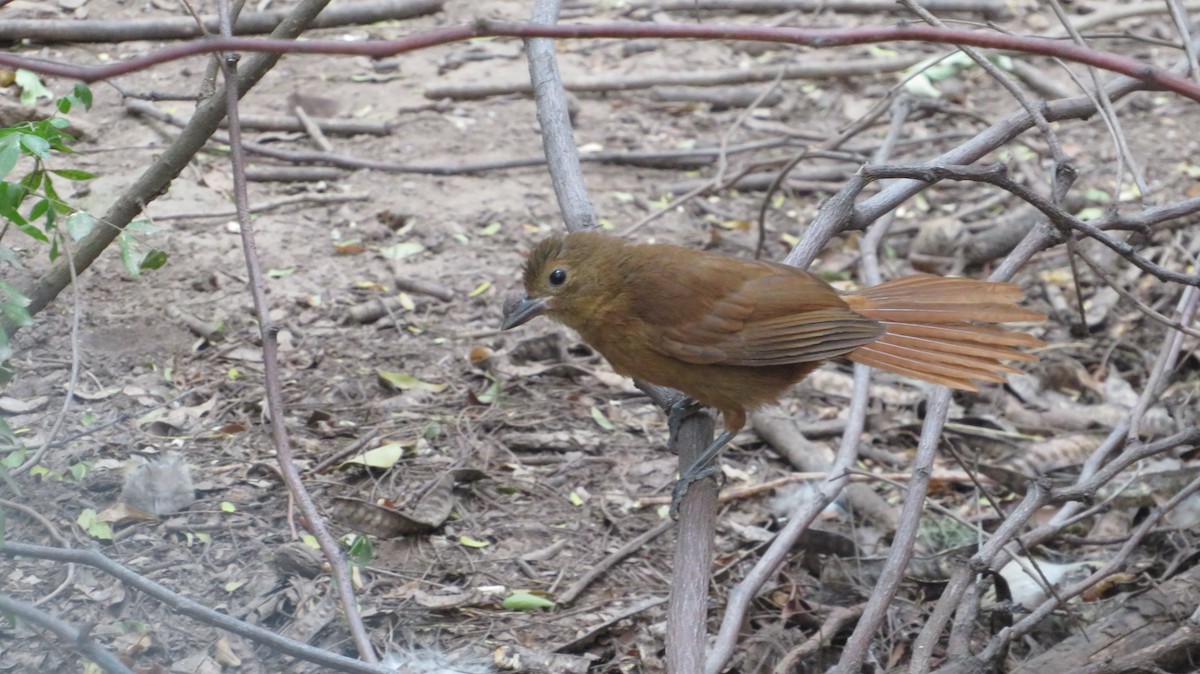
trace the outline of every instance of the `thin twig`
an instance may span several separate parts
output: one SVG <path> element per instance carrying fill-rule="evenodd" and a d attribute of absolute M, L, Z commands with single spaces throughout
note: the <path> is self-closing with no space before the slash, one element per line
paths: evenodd
<path fill-rule="evenodd" d="M 93 549 L 67 549 L 33 545 L 7 540 L 0 544 L 0 555 L 82 564 L 99 570 L 162 603 L 178 614 L 238 635 L 292 657 L 340 671 L 367 674 L 395 674 L 395 669 L 367 663 L 281 636 L 267 629 L 232 617 L 179 594 L 121 565 Z"/>
<path fill-rule="evenodd" d="M 675 522 L 667 517 L 651 529 L 630 540 L 595 564 L 569 587 L 555 598 L 559 605 L 569 605 L 597 578 L 628 557 L 642 550 L 648 543 L 675 526 Z"/>
<path fill-rule="evenodd" d="M 336 540 L 329 532 L 320 513 L 304 485 L 296 467 L 285 421 L 286 415 L 282 391 L 282 377 L 278 355 L 277 328 L 271 318 L 267 295 L 266 279 L 255 243 L 255 235 L 248 207 L 249 200 L 245 170 L 245 155 L 240 141 L 238 79 L 236 69 L 237 57 L 229 53 L 220 59 L 225 85 L 226 112 L 229 128 L 233 183 L 239 228 L 262 346 L 265 391 L 268 407 L 268 418 L 281 471 L 290 495 L 294 497 L 306 519 L 306 526 L 317 540 L 332 570 L 335 590 L 341 602 L 347 624 L 361 659 L 374 664 L 379 661 L 362 621 L 346 561 Z M 232 30 L 229 0 L 219 0 L 222 35 L 229 36 Z"/>
<path fill-rule="evenodd" d="M 82 297 L 77 278 L 70 244 L 65 242 L 60 247 L 66 257 L 70 273 L 72 300 L 72 308 L 70 328 L 71 364 L 66 393 L 60 410 L 42 445 L 19 466 L 11 470 L 10 474 L 16 476 L 24 473 L 40 463 L 64 425 L 77 389 L 81 356 L 79 338 L 79 327 L 82 308 Z M 63 230 L 59 230 L 59 237 L 63 238 Z"/>
<path fill-rule="evenodd" d="M 98 666 L 109 674 L 134 674 L 132 670 L 126 666 L 114 655 L 94 642 L 89 635 L 90 625 L 78 628 L 29 604 L 0 593 L 0 609 L 5 615 L 19 618 L 23 621 L 46 630 L 56 636 L 60 647 L 74 650 Z"/>

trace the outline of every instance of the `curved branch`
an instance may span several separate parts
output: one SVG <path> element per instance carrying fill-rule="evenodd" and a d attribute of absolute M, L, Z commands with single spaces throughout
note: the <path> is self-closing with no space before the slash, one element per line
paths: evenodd
<path fill-rule="evenodd" d="M 241 636 L 290 656 L 340 671 L 368 674 L 395 674 L 393 669 L 360 661 L 278 635 L 268 630 L 221 613 L 180 595 L 161 585 L 127 568 L 93 549 L 71 549 L 42 546 L 8 541 L 0 544 L 0 556 L 12 557 L 16 556 L 87 565 L 101 571 L 161 602 L 177 613 Z"/>
<path fill-rule="evenodd" d="M 1192 286 L 1200 286 L 1200 275 L 1191 275 L 1167 269 L 1138 255 L 1132 246 L 1109 236 L 1092 224 L 1081 220 L 1055 205 L 1035 191 L 1010 179 L 1005 165 L 997 163 L 986 166 L 867 166 L 860 169 L 861 174 L 871 179 L 892 178 L 908 178 L 930 183 L 945 179 L 954 179 L 987 183 L 1005 190 L 1024 200 L 1039 210 L 1060 230 L 1073 230 L 1092 238 L 1115 252 L 1137 267 L 1161 280 Z"/>
<path fill-rule="evenodd" d="M 1200 103 L 1200 85 L 1167 69 L 1134 59 L 1049 39 L 986 32 L 918 26 L 877 27 L 850 29 L 815 29 L 726 25 L 616 23 L 539 25 L 486 20 L 423 32 L 395 40 L 353 43 L 331 40 L 294 41 L 237 37 L 204 39 L 169 47 L 144 56 L 100 66 L 83 66 L 0 53 L 0 65 L 26 69 L 37 73 L 92 82 L 142 70 L 150 66 L 191 56 L 219 51 L 356 55 L 380 59 L 433 46 L 483 37 L 547 38 L 564 39 L 606 38 L 631 39 L 635 38 L 737 40 L 791 44 L 819 48 L 891 42 L 922 42 L 1008 50 L 1059 58 L 1126 75 L 1154 87 L 1165 89 Z"/>

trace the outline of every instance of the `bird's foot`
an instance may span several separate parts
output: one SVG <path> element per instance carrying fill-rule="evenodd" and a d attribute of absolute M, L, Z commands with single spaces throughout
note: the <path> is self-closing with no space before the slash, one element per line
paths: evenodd
<path fill-rule="evenodd" d="M 684 421 L 701 410 L 703 406 L 695 400 L 685 396 L 680 398 L 669 407 L 668 414 L 668 427 L 669 431 L 668 444 L 670 448 L 676 447 L 679 432 Z"/>
<path fill-rule="evenodd" d="M 677 519 L 682 500 L 686 494 L 691 484 L 709 477 L 720 476 L 720 472 L 716 466 L 712 464 L 722 448 L 732 440 L 735 434 L 731 431 L 726 430 L 716 437 L 703 451 L 692 465 L 681 472 L 673 488 L 671 505 L 669 511 L 671 518 Z"/>
<path fill-rule="evenodd" d="M 669 509 L 669 516 L 673 519 L 678 519 L 680 506 L 684 497 L 692 484 L 706 478 L 720 475 L 718 468 L 712 464 L 695 471 L 687 471 L 689 475 L 683 475 L 673 484 L 671 503 Z"/>

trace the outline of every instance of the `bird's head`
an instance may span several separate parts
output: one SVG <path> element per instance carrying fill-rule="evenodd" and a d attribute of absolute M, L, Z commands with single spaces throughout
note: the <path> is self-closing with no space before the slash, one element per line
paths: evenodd
<path fill-rule="evenodd" d="M 507 330 L 521 325 L 542 314 L 569 325 L 574 323 L 573 318 L 581 318 L 598 299 L 595 295 L 604 286 L 600 278 L 606 257 L 613 254 L 619 255 L 619 249 L 623 244 L 620 239 L 595 232 L 578 232 L 565 235 L 555 235 L 540 242 L 530 254 L 525 264 L 523 277 L 525 290 L 525 297 L 514 297 L 505 302 L 502 329 Z"/>

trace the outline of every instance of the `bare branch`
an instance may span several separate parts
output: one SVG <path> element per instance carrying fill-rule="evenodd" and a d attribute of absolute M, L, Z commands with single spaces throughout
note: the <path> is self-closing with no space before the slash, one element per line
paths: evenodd
<path fill-rule="evenodd" d="M 170 47 L 151 54 L 101 66 L 81 66 L 0 52 L 0 65 L 89 82 L 107 79 L 189 56 L 222 51 L 241 52 L 327 54 L 354 55 L 383 58 L 429 47 L 483 37 L 550 38 L 559 39 L 626 38 L 741 40 L 791 44 L 822 48 L 891 42 L 922 42 L 1019 51 L 1064 59 L 1127 75 L 1148 86 L 1164 89 L 1200 102 L 1200 85 L 1161 67 L 1131 58 L 1052 40 L 990 32 L 911 26 L 846 29 L 809 29 L 789 27 L 762 27 L 714 24 L 679 24 L 653 25 L 618 23 L 538 25 L 482 20 L 470 24 L 438 29 L 394 40 L 353 43 L 330 40 L 295 42 L 289 40 L 233 37 L 198 40 Z"/>

